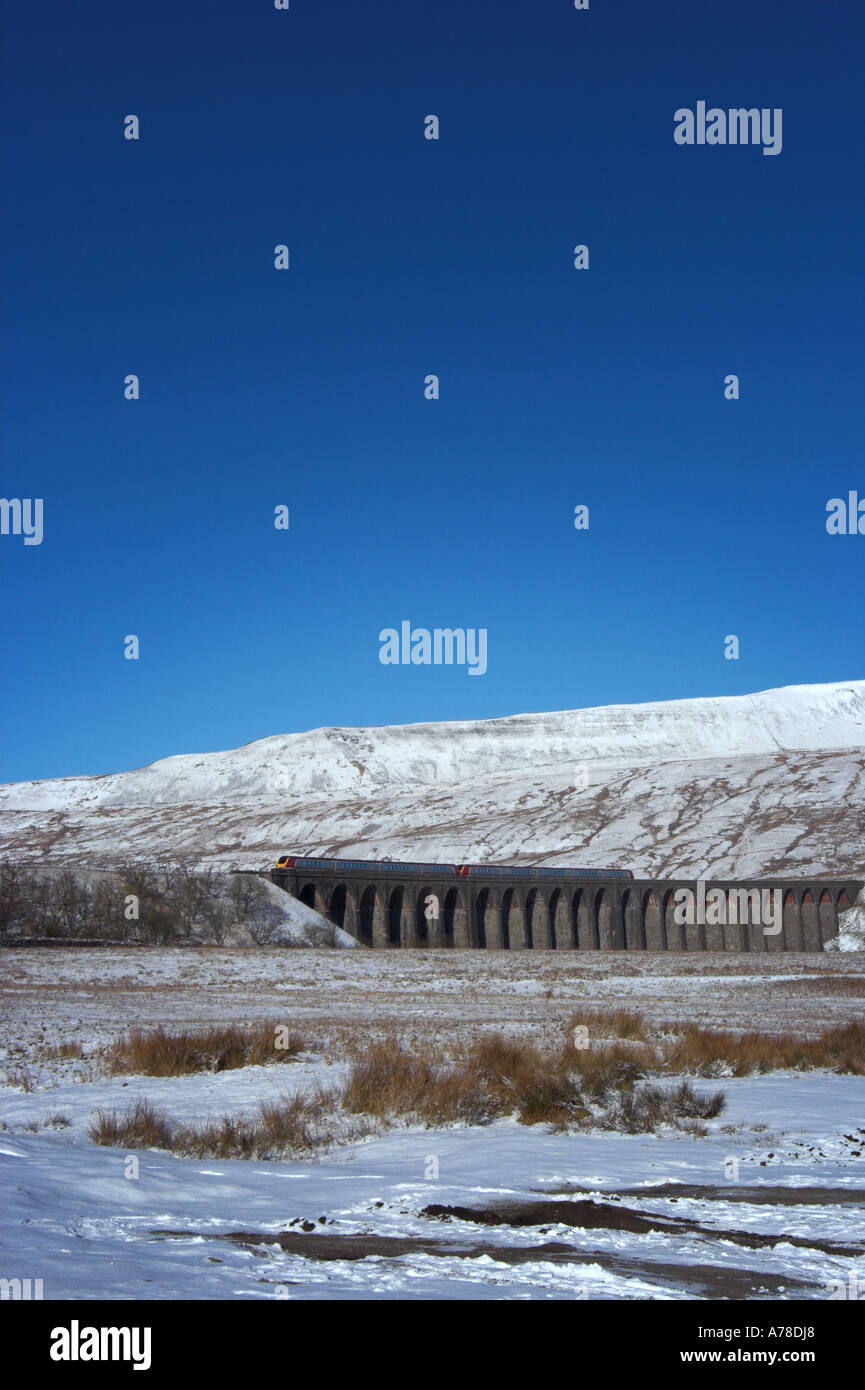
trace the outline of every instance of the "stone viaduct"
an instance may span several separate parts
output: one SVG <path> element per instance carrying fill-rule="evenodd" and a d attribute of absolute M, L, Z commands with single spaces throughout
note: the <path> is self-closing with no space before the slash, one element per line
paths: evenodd
<path fill-rule="evenodd" d="M 853 904 L 862 885 L 861 879 L 815 879 L 707 880 L 708 886 L 736 894 L 735 909 L 724 924 L 676 922 L 674 893 L 681 888 L 697 893 L 695 880 L 654 880 L 569 877 L 564 868 L 561 877 L 460 876 L 395 865 L 387 870 L 275 869 L 269 875 L 272 881 L 370 947 L 684 951 L 820 951 L 824 943 L 838 934 L 838 913 Z M 781 933 L 765 933 L 758 901 L 744 890 L 781 889 L 783 906 Z"/>

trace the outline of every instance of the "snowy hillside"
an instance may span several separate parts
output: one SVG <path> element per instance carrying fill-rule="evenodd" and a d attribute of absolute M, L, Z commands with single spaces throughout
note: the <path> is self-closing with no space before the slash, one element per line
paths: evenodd
<path fill-rule="evenodd" d="M 369 728 L 336 728 L 265 738 L 236 750 L 171 757 L 130 773 L 23 783 L 0 788 L 0 850 L 22 856 L 85 859 L 99 865 L 193 849 L 211 861 L 258 866 L 289 849 L 370 857 L 575 862 L 628 866 L 638 873 L 745 876 L 788 871 L 858 873 L 865 869 L 865 681 L 783 688 L 758 694 L 516 716 L 493 720 Z"/>

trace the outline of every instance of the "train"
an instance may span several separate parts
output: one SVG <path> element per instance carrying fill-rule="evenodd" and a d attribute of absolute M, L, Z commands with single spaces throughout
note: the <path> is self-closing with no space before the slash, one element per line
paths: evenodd
<path fill-rule="evenodd" d="M 285 853 L 276 862 L 277 870 L 296 869 L 329 870 L 340 872 L 360 872 L 374 875 L 384 872 L 420 874 L 432 877 L 445 875 L 472 876 L 574 877 L 593 878 L 634 879 L 634 873 L 629 870 L 603 868 L 541 867 L 500 865 L 413 863 L 409 862 L 350 860 L 297 856 Z"/>

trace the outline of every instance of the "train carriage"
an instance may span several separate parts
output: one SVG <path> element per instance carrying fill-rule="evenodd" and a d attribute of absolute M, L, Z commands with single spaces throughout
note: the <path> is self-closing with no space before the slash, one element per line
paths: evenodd
<path fill-rule="evenodd" d="M 293 869 L 375 874 L 389 872 L 427 877 L 455 874 L 462 877 L 473 876 L 531 877 L 633 879 L 633 872 L 628 870 L 600 868 L 515 866 L 511 865 L 445 864 L 417 862 L 375 861 L 310 857 L 285 854 L 276 861 L 277 870 Z"/>

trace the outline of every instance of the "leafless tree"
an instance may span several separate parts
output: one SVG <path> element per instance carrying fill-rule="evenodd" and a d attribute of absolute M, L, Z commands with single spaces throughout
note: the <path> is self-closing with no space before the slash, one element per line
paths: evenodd
<path fill-rule="evenodd" d="M 104 940 L 117 940 L 124 937 L 127 924 L 124 915 L 124 898 L 115 883 L 105 876 L 100 875 L 90 889 L 88 911 L 88 934 Z"/>
<path fill-rule="evenodd" d="M 236 874 L 231 876 L 229 894 L 236 924 L 246 929 L 255 944 L 266 945 L 273 941 L 283 920 L 283 914 L 271 897 L 266 886 L 259 876 L 251 874 Z"/>
<path fill-rule="evenodd" d="M 34 876 L 31 870 L 6 858 L 0 862 L 0 939 L 5 939 L 11 931 L 22 928 L 28 924 L 28 906 L 32 901 L 34 885 Z"/>
<path fill-rule="evenodd" d="M 83 883 L 71 869 L 64 869 L 50 884 L 50 897 L 54 921 L 60 936 L 68 938 L 86 935 L 89 904 L 87 891 Z"/>
<path fill-rule="evenodd" d="M 173 913 L 166 899 L 162 866 L 147 862 L 131 861 L 119 869 L 124 897 L 124 917 L 125 935 L 135 935 L 134 919 L 127 920 L 125 916 L 125 898 L 132 896 L 138 900 L 138 933 L 143 941 L 152 944 L 164 944 L 176 938 L 176 929 Z"/>

